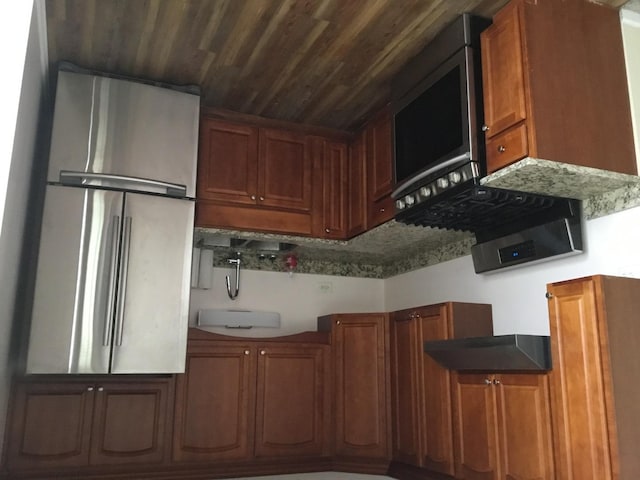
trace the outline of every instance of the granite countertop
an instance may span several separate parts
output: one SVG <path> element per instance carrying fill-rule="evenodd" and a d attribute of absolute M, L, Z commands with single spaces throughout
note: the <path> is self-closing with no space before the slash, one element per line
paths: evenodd
<path fill-rule="evenodd" d="M 322 239 L 221 229 L 196 228 L 194 236 L 195 246 L 214 249 L 214 266 L 228 268 L 227 259 L 237 249 L 243 254 L 243 268 L 254 270 L 285 271 L 284 257 L 287 253 L 294 253 L 298 258 L 297 273 L 306 273 L 373 278 L 385 278 L 470 254 L 470 248 L 475 242 L 473 235 L 469 233 L 406 225 L 392 220 L 348 241 Z M 582 199 L 584 219 L 596 218 L 629 208 L 640 205 L 640 177 L 532 158 L 526 158 L 484 178 L 482 183 L 489 186 L 534 193 Z M 253 239 L 288 243 L 296 245 L 290 252 L 280 252 L 247 250 L 216 246 L 218 238 Z"/>

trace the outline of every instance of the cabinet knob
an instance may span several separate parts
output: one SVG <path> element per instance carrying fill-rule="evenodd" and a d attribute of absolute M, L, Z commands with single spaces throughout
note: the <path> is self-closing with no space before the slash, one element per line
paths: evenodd
<path fill-rule="evenodd" d="M 256 200 L 256 196 L 254 195 L 252 195 L 250 196 L 251 200 Z"/>
<path fill-rule="evenodd" d="M 250 353 L 250 351 L 248 350 L 244 350 L 244 355 L 249 355 Z"/>
<path fill-rule="evenodd" d="M 486 379 L 485 377 L 484 382 L 487 385 L 491 385 L 492 383 L 491 379 L 487 378 Z"/>
<path fill-rule="evenodd" d="M 385 212 L 385 208 L 380 208 L 380 212 L 383 213 Z"/>
<path fill-rule="evenodd" d="M 260 201 L 264 201 L 266 199 L 262 196 L 260 196 L 259 199 Z"/>
<path fill-rule="evenodd" d="M 340 325 L 341 323 L 340 319 L 339 321 L 338 319 L 336 322 L 336 325 Z"/>
<path fill-rule="evenodd" d="M 101 386 L 96 389 L 100 392 L 103 392 L 104 391 L 104 387 Z"/>
<path fill-rule="evenodd" d="M 547 299 L 551 299 L 553 298 L 553 294 L 549 292 L 547 292 L 546 291 L 545 296 Z"/>
<path fill-rule="evenodd" d="M 261 350 L 260 353 L 260 355 L 266 355 L 266 351 L 265 350 Z"/>
<path fill-rule="evenodd" d="M 498 152 L 500 153 L 504 153 L 506 151 L 506 147 L 503 145 L 499 145 L 497 149 Z"/>
<path fill-rule="evenodd" d="M 483 125 L 481 129 L 482 129 L 483 132 L 485 132 L 489 130 L 490 129 L 488 125 Z"/>
<path fill-rule="evenodd" d="M 325 228 L 325 232 L 328 233 L 332 232 L 331 231 L 329 228 Z"/>
<path fill-rule="evenodd" d="M 89 386 L 88 388 L 87 386 L 87 391 L 90 392 L 91 392 L 95 389 L 94 388 L 93 386 Z"/>
<path fill-rule="evenodd" d="M 500 385 L 501 383 L 499 379 L 494 379 L 493 382 L 494 385 Z"/>

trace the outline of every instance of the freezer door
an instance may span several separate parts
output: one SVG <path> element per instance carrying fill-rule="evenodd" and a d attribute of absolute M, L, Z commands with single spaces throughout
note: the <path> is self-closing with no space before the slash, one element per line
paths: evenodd
<path fill-rule="evenodd" d="M 195 198 L 195 182 L 198 136 L 199 100 L 198 96 L 146 84 L 80 73 L 60 71 L 58 77 L 48 175 L 49 182 L 66 182 L 60 176 L 61 172 L 107 174 L 112 177 L 91 176 L 83 179 L 74 174 L 66 178 L 88 185 L 166 194 L 153 183 L 122 181 L 122 176 L 156 180 L 185 186 L 187 197 Z"/>
<path fill-rule="evenodd" d="M 117 300 L 112 364 L 111 373 L 177 373 L 184 372 L 187 336 L 193 228 L 194 202 L 154 196 L 126 193 L 125 198 L 119 296 Z"/>
<path fill-rule="evenodd" d="M 119 234 L 124 194 L 117 192 L 57 186 L 47 186 L 44 210 L 27 363 L 27 373 L 108 373 L 112 322 L 114 316 Z"/>

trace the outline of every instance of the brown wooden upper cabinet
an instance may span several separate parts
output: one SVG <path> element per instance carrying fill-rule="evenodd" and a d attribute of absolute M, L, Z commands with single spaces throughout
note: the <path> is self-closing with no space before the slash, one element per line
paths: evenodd
<path fill-rule="evenodd" d="M 350 199 L 349 192 L 349 151 L 347 143 L 327 140 L 323 142 L 324 149 L 323 156 L 322 183 L 322 224 L 321 229 L 316 236 L 327 238 L 342 239 L 347 238 L 349 208 L 348 203 Z"/>
<path fill-rule="evenodd" d="M 450 303 L 419 307 L 392 313 L 391 344 L 392 411 L 393 425 L 393 460 L 450 476 L 454 474 L 454 463 L 451 384 L 451 372 L 442 367 L 423 351 L 424 341 L 492 335 L 491 305 L 448 302 Z"/>
<path fill-rule="evenodd" d="M 349 147 L 347 207 L 347 232 L 346 237 L 351 238 L 365 231 L 367 227 L 367 188 L 366 165 L 366 138 L 364 130 L 354 138 Z"/>
<path fill-rule="evenodd" d="M 198 165 L 196 224 L 203 227 L 221 227 L 311 235 L 312 185 L 313 160 L 308 136 L 299 132 L 252 126 L 204 116 L 201 121 L 199 160 Z"/>
<path fill-rule="evenodd" d="M 553 369 L 550 373 L 555 460 L 558 477 L 564 480 L 632 480 L 640 478 L 640 457 L 637 452 L 640 441 L 640 356 L 638 350 L 640 327 L 637 317 L 640 310 L 640 279 L 594 276 L 547 285 L 549 307 Z"/>
<path fill-rule="evenodd" d="M 390 197 L 394 183 L 393 164 L 393 157 L 392 120 L 389 108 L 385 108 L 375 116 L 365 129 L 366 141 L 366 165 L 367 187 L 367 230 L 371 229 L 392 219 L 395 214 L 394 200 Z"/>
<path fill-rule="evenodd" d="M 8 419 L 8 434 L 6 446 L 7 467 L 11 471 L 46 469 L 46 473 L 56 476 L 52 472 L 64 472 L 66 468 L 73 468 L 73 475 L 77 474 L 80 467 L 112 465 L 157 464 L 166 461 L 171 419 L 169 406 L 173 396 L 173 379 L 118 381 L 90 378 L 85 381 L 26 381 L 16 383 L 13 392 L 12 413 Z"/>
<path fill-rule="evenodd" d="M 508 480 L 512 479 L 535 480 L 555 480 L 551 438 L 551 422 L 548 380 L 546 374 L 470 374 L 456 373 L 454 377 L 454 419 L 456 466 L 456 478 L 467 480 Z"/>
<path fill-rule="evenodd" d="M 631 174 L 637 173 L 619 15 L 616 9 L 581 0 L 513 0 L 495 15 L 493 23 L 481 36 L 485 121 L 488 173 L 493 172 L 526 156 Z"/>

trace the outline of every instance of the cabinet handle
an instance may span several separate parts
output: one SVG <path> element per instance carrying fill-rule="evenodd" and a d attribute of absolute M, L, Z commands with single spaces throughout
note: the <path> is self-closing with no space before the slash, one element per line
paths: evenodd
<path fill-rule="evenodd" d="M 266 351 L 265 350 L 261 350 L 260 353 L 260 355 L 266 355 Z"/>
<path fill-rule="evenodd" d="M 499 145 L 497 149 L 498 152 L 500 153 L 504 153 L 506 151 L 506 147 L 503 145 Z"/>
<path fill-rule="evenodd" d="M 385 212 L 385 208 L 380 208 L 380 212 L 383 213 Z"/>
<path fill-rule="evenodd" d="M 98 392 L 102 392 L 104 391 L 104 387 L 101 386 L 97 388 Z"/>
<path fill-rule="evenodd" d="M 489 130 L 490 129 L 488 125 L 483 125 L 481 129 L 482 129 L 483 132 L 485 132 Z"/>
<path fill-rule="evenodd" d="M 325 232 L 328 233 L 332 232 L 331 231 L 329 228 L 325 228 Z"/>
<path fill-rule="evenodd" d="M 265 199 L 265 197 L 261 196 L 259 198 L 260 201 L 264 201 Z"/>
<path fill-rule="evenodd" d="M 494 385 L 499 385 L 501 384 L 500 380 L 496 379 L 494 379 L 493 382 Z"/>
<path fill-rule="evenodd" d="M 249 355 L 250 353 L 250 351 L 248 350 L 244 350 L 244 355 Z"/>
<path fill-rule="evenodd" d="M 547 299 L 551 299 L 553 298 L 553 294 L 549 292 L 547 292 L 546 291 L 545 296 Z"/>
<path fill-rule="evenodd" d="M 491 385 L 492 383 L 491 379 L 487 378 L 486 379 L 485 377 L 484 382 L 487 385 Z"/>
<path fill-rule="evenodd" d="M 336 323 L 336 325 L 340 325 L 341 321 L 339 320 L 337 320 Z"/>
<path fill-rule="evenodd" d="M 251 200 L 255 200 L 254 201 L 256 200 L 256 196 L 254 195 L 252 195 L 250 196 Z"/>
<path fill-rule="evenodd" d="M 93 386 L 89 386 L 88 388 L 87 386 L 87 391 L 90 392 L 91 392 L 95 389 L 94 388 Z"/>

